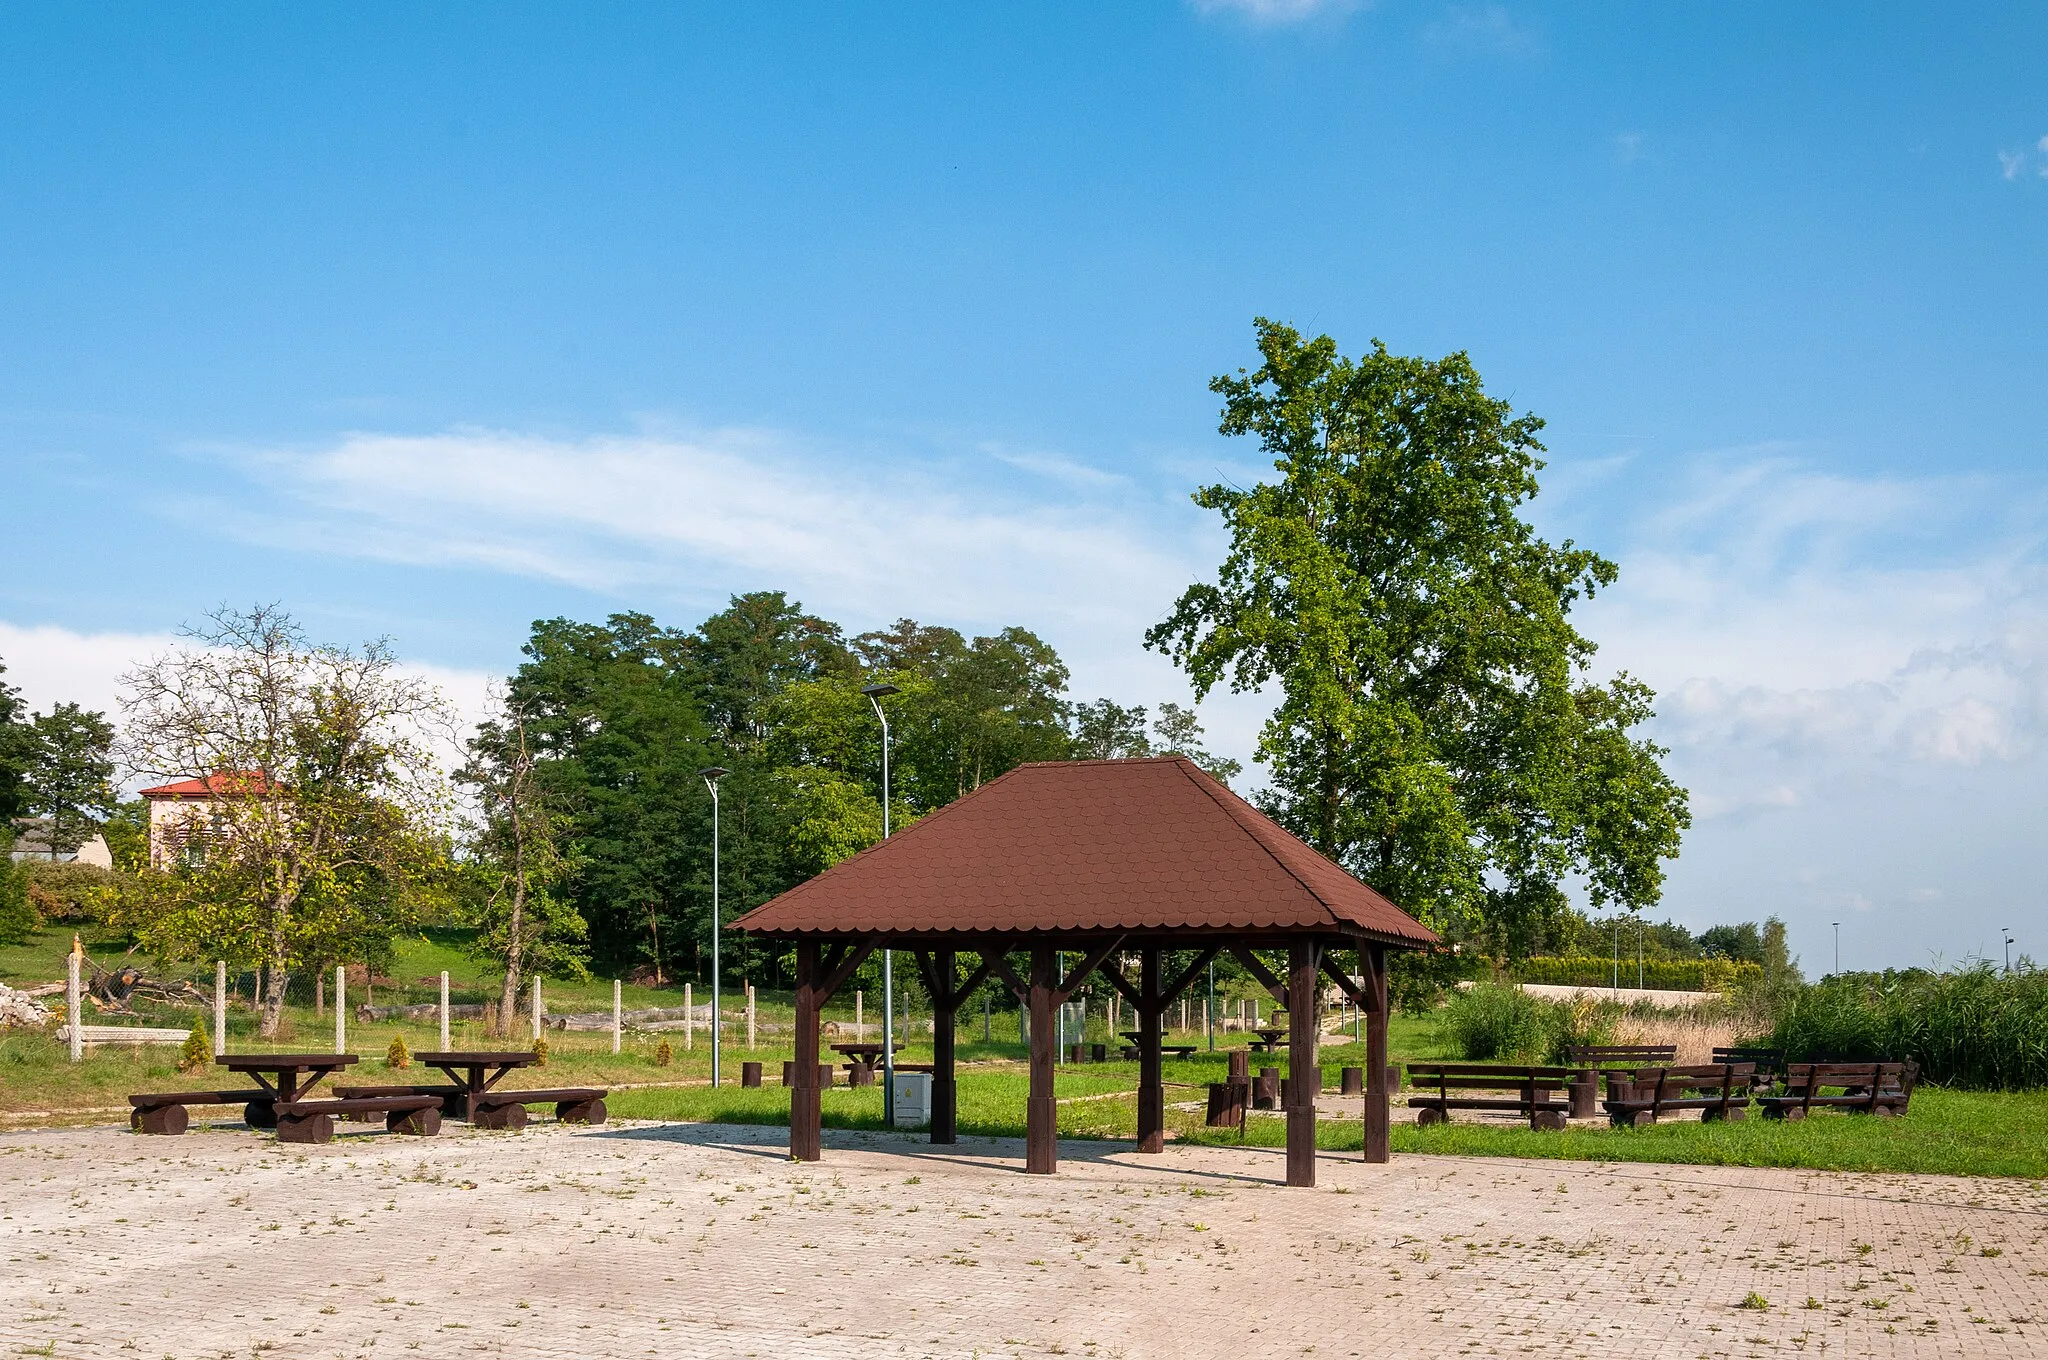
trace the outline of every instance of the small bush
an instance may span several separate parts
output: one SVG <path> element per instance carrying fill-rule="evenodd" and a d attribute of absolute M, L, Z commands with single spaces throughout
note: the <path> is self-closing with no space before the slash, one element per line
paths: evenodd
<path fill-rule="evenodd" d="M 1756 1292 L 1752 1291 L 1736 1306 L 1742 1309 L 1756 1311 L 1768 1311 L 1770 1307 L 1769 1301 Z"/>
<path fill-rule="evenodd" d="M 1548 1052 L 1554 1026 L 1546 1012 L 1555 1006 L 1527 995 L 1515 986 L 1481 982 L 1454 993 L 1442 1012 L 1440 1022 L 1465 1060 L 1476 1061 L 1535 1060 Z"/>
<path fill-rule="evenodd" d="M 196 1071 L 210 1064 L 213 1058 L 212 1044 L 202 1021 L 196 1021 L 181 1047 L 177 1067 L 180 1072 Z"/>
<path fill-rule="evenodd" d="M 532 1046 L 532 1052 L 536 1061 L 535 1066 L 544 1067 L 548 1064 L 549 1048 L 546 1039 L 542 1037 L 535 1040 Z"/>
<path fill-rule="evenodd" d="M 671 1044 L 665 1039 L 659 1043 L 654 1055 L 654 1064 L 659 1067 L 669 1067 L 673 1060 L 673 1050 Z"/>
<path fill-rule="evenodd" d="M 401 1035 L 393 1039 L 387 1051 L 386 1059 L 387 1067 L 396 1070 L 406 1070 L 411 1064 L 411 1055 Z"/>

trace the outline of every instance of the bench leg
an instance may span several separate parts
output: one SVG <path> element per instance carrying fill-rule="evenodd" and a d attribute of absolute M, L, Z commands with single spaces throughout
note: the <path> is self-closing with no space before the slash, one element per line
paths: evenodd
<path fill-rule="evenodd" d="M 492 1106 L 483 1106 L 472 1111 L 471 1123 L 474 1128 L 501 1130 L 518 1130 L 526 1127 L 527 1113 L 523 1105 L 514 1103 Z"/>
<path fill-rule="evenodd" d="M 433 1136 L 439 1133 L 441 1122 L 441 1112 L 433 1106 L 417 1110 L 388 1112 L 384 1117 L 387 1132 L 419 1136 Z"/>
<path fill-rule="evenodd" d="M 280 1142 L 315 1144 L 323 1144 L 331 1141 L 333 1136 L 333 1117 L 323 1111 L 311 1114 L 281 1118 L 276 1121 L 276 1135 Z"/>
<path fill-rule="evenodd" d="M 1566 1126 L 1567 1117 L 1565 1111 L 1553 1110 L 1539 1110 L 1531 1113 L 1530 1122 L 1532 1130 L 1562 1131 Z"/>
<path fill-rule="evenodd" d="M 1731 1106 L 1724 1111 L 1717 1109 L 1707 1109 L 1702 1112 L 1702 1122 L 1744 1121 L 1747 1117 L 1747 1108 L 1742 1106 Z"/>
<path fill-rule="evenodd" d="M 1424 1106 L 1417 1109 L 1416 1123 L 1420 1126 L 1425 1126 L 1449 1123 L 1449 1117 L 1447 1111 L 1434 1107 Z"/>
<path fill-rule="evenodd" d="M 596 1125 L 603 1124 L 608 1117 L 605 1102 L 601 1097 L 589 1100 L 557 1103 L 556 1116 L 560 1122 Z"/>
<path fill-rule="evenodd" d="M 173 1104 L 154 1108 L 147 1111 L 137 1110 L 131 1112 L 131 1126 L 140 1133 L 155 1135 L 180 1135 L 186 1132 L 189 1125 L 189 1114 L 183 1105 Z"/>
<path fill-rule="evenodd" d="M 244 1115 L 245 1121 L 252 1129 L 275 1129 L 278 1125 L 272 1100 L 253 1100 L 245 1106 Z"/>

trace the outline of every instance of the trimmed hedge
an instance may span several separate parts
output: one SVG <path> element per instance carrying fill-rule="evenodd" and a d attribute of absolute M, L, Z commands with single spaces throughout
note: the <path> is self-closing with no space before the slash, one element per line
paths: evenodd
<path fill-rule="evenodd" d="M 1662 990 L 1727 992 L 1762 982 L 1763 970 L 1759 964 L 1718 959 L 1692 960 L 1651 959 L 1643 961 L 1642 986 Z M 1512 981 L 1548 985 L 1594 988 L 1608 988 L 1614 980 L 1614 960 L 1591 957 L 1535 957 L 1512 966 L 1507 972 Z M 1636 961 L 1624 958 L 1620 968 L 1620 985 L 1630 989 L 1637 985 Z"/>

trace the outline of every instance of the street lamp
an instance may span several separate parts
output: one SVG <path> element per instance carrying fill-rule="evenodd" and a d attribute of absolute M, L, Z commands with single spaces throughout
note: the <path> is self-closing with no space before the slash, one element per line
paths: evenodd
<path fill-rule="evenodd" d="M 1834 934 L 1834 974 L 1840 974 L 1840 964 L 1839 931 L 1841 922 L 1837 921 L 1832 923 Z"/>
<path fill-rule="evenodd" d="M 711 1084 L 715 1089 L 720 1084 L 721 1070 L 720 912 L 719 897 L 719 805 L 718 780 L 730 773 L 725 767 L 711 766 L 699 771 L 712 797 L 714 806 L 713 866 L 712 885 L 713 890 L 711 947 L 712 969 L 712 1067 Z"/>
<path fill-rule="evenodd" d="M 893 951 L 885 947 L 883 961 L 884 1011 L 883 1034 L 883 1124 L 889 1128 L 895 1127 L 893 1037 Z M 890 731 L 880 699 L 902 692 L 898 686 L 886 682 L 863 686 L 861 692 L 869 698 L 882 729 L 882 806 L 885 842 L 890 837 Z"/>
<path fill-rule="evenodd" d="M 2000 928 L 2003 936 L 2004 952 L 2004 970 L 2008 975 L 2011 969 L 2010 960 L 2010 946 L 2013 941 L 2014 937 L 2008 928 Z"/>

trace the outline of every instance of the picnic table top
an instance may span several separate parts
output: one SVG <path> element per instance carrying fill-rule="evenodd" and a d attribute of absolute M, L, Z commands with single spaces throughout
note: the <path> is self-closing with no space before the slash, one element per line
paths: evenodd
<path fill-rule="evenodd" d="M 321 1070 L 333 1070 L 360 1062 L 358 1054 L 231 1054 L 216 1057 L 215 1062 L 231 1071 L 242 1072 L 269 1072 Z"/>
<path fill-rule="evenodd" d="M 880 1053 L 884 1045 L 879 1041 L 849 1041 L 830 1045 L 831 1050 L 851 1055 L 861 1053 Z M 896 1051 L 901 1051 L 905 1046 L 904 1041 L 897 1041 L 894 1046 Z"/>
<path fill-rule="evenodd" d="M 511 1067 L 531 1065 L 538 1061 L 537 1056 L 529 1050 L 422 1052 L 413 1055 L 416 1060 L 431 1066 L 444 1067 L 467 1066 L 502 1066 Z"/>

